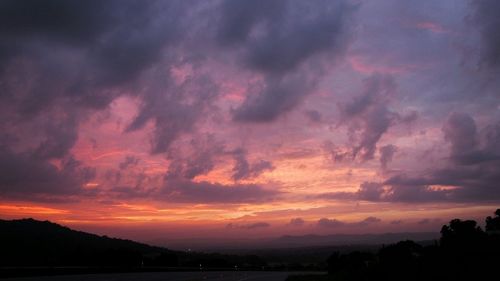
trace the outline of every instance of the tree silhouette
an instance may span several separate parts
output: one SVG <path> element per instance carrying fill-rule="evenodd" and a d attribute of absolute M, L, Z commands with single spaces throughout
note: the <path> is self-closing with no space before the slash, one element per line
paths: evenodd
<path fill-rule="evenodd" d="M 440 240 L 433 245 L 423 246 L 412 241 L 403 241 L 382 247 L 376 255 L 372 255 L 369 259 L 358 252 L 342 255 L 338 253 L 332 254 L 328 260 L 330 279 L 325 280 L 337 280 L 354 281 L 362 280 L 379 281 L 405 280 L 409 281 L 426 280 L 452 281 L 469 280 L 500 280 L 500 274 L 497 269 L 500 262 L 500 234 L 496 231 L 500 230 L 500 209 L 497 209 L 494 218 L 490 217 L 486 218 L 486 229 L 488 233 L 483 231 L 476 221 L 455 219 L 451 220 L 449 224 L 442 227 Z"/>
<path fill-rule="evenodd" d="M 486 228 L 485 226 L 486 231 L 500 231 L 500 209 L 497 209 L 495 212 L 495 217 L 488 216 L 486 219 Z"/>
<path fill-rule="evenodd" d="M 374 255 L 366 252 L 355 251 L 350 253 L 341 255 L 340 253 L 336 252 L 331 255 L 327 260 L 328 266 L 328 270 L 329 274 L 334 275 L 341 280 L 348 278 L 348 280 L 368 280 L 368 272 L 369 266 L 374 260 Z"/>
<path fill-rule="evenodd" d="M 440 242 L 443 247 L 448 248 L 472 250 L 474 246 L 475 248 L 481 242 L 485 235 L 485 234 L 479 226 L 477 226 L 477 222 L 472 220 L 467 220 L 463 221 L 459 219 L 453 219 L 449 225 L 444 225 L 441 230 L 441 235 Z"/>

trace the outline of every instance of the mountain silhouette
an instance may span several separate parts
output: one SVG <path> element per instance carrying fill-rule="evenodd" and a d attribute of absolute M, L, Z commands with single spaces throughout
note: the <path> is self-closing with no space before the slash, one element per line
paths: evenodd
<path fill-rule="evenodd" d="M 30 219 L 16 220 L 0 220 L 0 278 L 5 277 L 70 274 L 77 274 L 105 272 L 155 271 L 202 270 L 234 270 L 234 268 L 250 270 L 262 269 L 268 264 L 261 258 L 255 255 L 233 255 L 214 253 L 191 252 L 175 251 L 161 247 L 153 246 L 129 240 L 101 236 L 71 229 L 52 222 Z"/>
<path fill-rule="evenodd" d="M 151 246 L 133 241 L 102 236 L 74 230 L 48 221 L 40 221 L 32 219 L 23 219 L 19 220 L 0 220 L 0 247 L 2 251 L 0 258 L 0 265 L 5 266 L 96 266 L 141 266 L 145 262 L 156 264 L 153 260 L 162 259 L 161 265 L 177 265 L 177 252 L 164 248 Z"/>

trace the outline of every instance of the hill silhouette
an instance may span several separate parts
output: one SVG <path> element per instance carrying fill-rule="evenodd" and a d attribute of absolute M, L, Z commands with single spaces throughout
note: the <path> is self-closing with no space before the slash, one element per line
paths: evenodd
<path fill-rule="evenodd" d="M 265 261 L 254 255 L 226 255 L 214 253 L 188 252 L 176 251 L 123 239 L 113 238 L 73 230 L 67 227 L 47 221 L 40 221 L 32 219 L 23 219 L 19 220 L 0 220 L 0 268 L 23 268 L 21 273 L 25 272 L 27 267 L 59 268 L 63 267 L 114 268 L 114 271 L 131 270 L 200 270 L 200 264 L 203 270 L 240 267 L 238 268 L 256 269 L 266 265 Z M 25 275 L 16 272 L 10 275 Z"/>
<path fill-rule="evenodd" d="M 427 241 L 438 239 L 440 235 L 436 232 L 402 232 L 398 233 L 363 234 L 342 234 L 320 235 L 311 234 L 300 236 L 285 235 L 273 240 L 274 247 L 295 247 L 339 245 L 379 245 L 391 243 L 404 240 Z"/>
<path fill-rule="evenodd" d="M 40 221 L 32 219 L 11 220 L 13 221 L 0 220 L 0 247 L 2 251 L 0 258 L 0 265 L 5 266 L 124 266 L 142 266 L 144 262 L 154 265 L 176 266 L 178 262 L 178 253 L 164 248 L 151 246 L 133 241 L 102 236 L 74 230 L 48 221 Z"/>

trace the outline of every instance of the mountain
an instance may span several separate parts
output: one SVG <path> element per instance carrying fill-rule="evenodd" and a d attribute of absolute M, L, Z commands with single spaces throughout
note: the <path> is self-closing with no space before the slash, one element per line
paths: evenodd
<path fill-rule="evenodd" d="M 405 240 L 421 241 L 432 241 L 439 238 L 439 232 L 405 232 L 401 233 L 363 234 L 342 234 L 320 235 L 311 234 L 299 236 L 286 235 L 279 237 L 260 239 L 256 238 L 252 239 L 248 238 L 232 239 L 199 238 L 195 239 L 175 239 L 166 241 L 156 240 L 153 244 L 164 245 L 168 245 L 173 249 L 188 249 L 206 251 L 217 251 L 241 253 L 252 252 L 256 250 L 273 250 L 280 249 L 321 247 L 324 246 L 379 246 Z"/>
<path fill-rule="evenodd" d="M 439 238 L 439 233 L 429 232 L 408 232 L 404 233 L 393 233 L 371 234 L 343 234 L 321 235 L 316 235 L 312 234 L 300 236 L 285 235 L 273 240 L 271 244 L 276 248 L 310 247 L 313 246 L 342 245 L 377 245 L 394 243 L 400 241 L 406 240 L 423 241 L 435 240 Z"/>
<path fill-rule="evenodd" d="M 177 253 L 166 248 L 156 247 L 128 240 L 107 237 L 74 230 L 48 221 L 38 221 L 33 219 L 10 220 L 0 220 L 0 248 L 3 252 L 0 256 L 0 265 L 5 266 L 73 266 L 77 265 L 94 266 L 139 266 L 145 261 L 156 264 L 160 261 L 165 265 L 175 265 L 177 261 Z"/>
<path fill-rule="evenodd" d="M 215 253 L 209 253 L 174 251 L 161 247 L 157 247 L 128 240 L 107 237 L 74 230 L 48 221 L 40 221 L 32 219 L 22 219 L 20 220 L 0 220 L 0 268 L 5 267 L 90 267 L 141 268 L 145 270 L 153 268 L 164 270 L 168 267 L 176 269 L 198 269 L 202 264 L 204 268 L 233 268 L 237 266 L 241 268 L 260 268 L 267 263 L 255 255 L 226 255 Z"/>
<path fill-rule="evenodd" d="M 40 221 L 32 219 L 23 219 L 10 221 L 0 220 L 0 266 L 95 266 L 130 267 L 199 267 L 199 264 L 212 268 L 231 268 L 235 266 L 259 268 L 267 264 L 306 263 L 319 263 L 335 251 L 345 252 L 357 249 L 374 250 L 378 249 L 379 245 L 392 243 L 402 240 L 429 241 L 439 237 L 438 233 L 395 233 L 351 235 L 346 234 L 324 235 L 286 236 L 262 240 L 225 241 L 226 244 L 217 244 L 223 241 L 204 241 L 205 245 L 211 245 L 211 251 L 224 252 L 211 254 L 189 251 L 175 251 L 162 247 L 157 247 L 128 240 L 107 237 L 74 230 L 48 221 Z M 185 240 L 186 244 L 196 245 Z"/>

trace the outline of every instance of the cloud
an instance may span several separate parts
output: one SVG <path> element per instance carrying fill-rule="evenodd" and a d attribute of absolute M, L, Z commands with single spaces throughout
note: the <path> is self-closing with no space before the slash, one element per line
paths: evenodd
<path fill-rule="evenodd" d="M 497 172 L 500 167 L 500 123 L 496 122 L 488 124 L 478 131 L 475 121 L 470 115 L 462 113 L 452 113 L 445 122 L 443 128 L 444 140 L 450 143 L 449 161 L 443 166 L 430 169 L 423 172 L 410 175 L 404 172 L 399 172 L 380 182 L 363 182 L 356 193 L 330 193 L 321 195 L 321 197 L 335 199 L 363 200 L 377 202 L 403 202 L 407 203 L 426 202 L 462 202 L 495 201 L 499 200 L 497 183 L 500 178 Z"/>
<path fill-rule="evenodd" d="M 270 202 L 278 199 L 283 192 L 274 189 L 252 184 L 242 184 L 228 185 L 206 182 L 197 182 L 186 180 L 166 180 L 164 185 L 156 196 L 156 198 L 174 202 L 195 203 L 215 203 L 229 204 L 252 203 L 259 203 Z"/>
<path fill-rule="evenodd" d="M 382 198 L 384 191 L 385 193 L 384 187 L 382 184 L 374 182 L 365 182 L 360 185 L 359 191 L 358 189 L 357 195 L 360 200 L 374 201 L 378 201 Z"/>
<path fill-rule="evenodd" d="M 235 162 L 235 164 L 232 170 L 233 174 L 232 173 L 232 178 L 236 181 L 244 179 L 254 178 L 266 171 L 270 171 L 274 169 L 271 162 L 264 160 L 260 160 L 254 163 L 250 164 L 247 159 L 247 151 L 241 148 L 232 152 Z"/>
<path fill-rule="evenodd" d="M 477 130 L 475 122 L 470 115 L 464 113 L 460 113 L 454 112 L 448 118 L 445 124 L 442 129 L 444 134 L 445 140 L 451 143 L 451 153 L 452 157 L 459 156 L 467 153 L 473 150 L 477 143 Z"/>
<path fill-rule="evenodd" d="M 273 121 L 283 114 L 289 112 L 299 105 L 305 97 L 314 88 L 317 83 L 317 77 L 308 77 L 308 74 L 294 74 L 284 77 L 269 77 L 262 86 L 262 88 L 256 89 L 257 93 L 251 93 L 240 106 L 233 111 L 233 120 L 241 122 L 249 122 L 264 123 Z"/>
<path fill-rule="evenodd" d="M 404 222 L 401 220 L 394 220 L 389 223 L 392 225 L 400 225 Z"/>
<path fill-rule="evenodd" d="M 168 156 L 170 163 L 166 177 L 168 179 L 183 178 L 188 179 L 192 179 L 199 175 L 205 174 L 211 171 L 215 166 L 219 156 L 225 153 L 225 148 L 224 143 L 217 141 L 213 135 L 202 135 L 192 139 L 189 143 L 190 147 L 189 151 L 181 151 L 180 149 L 171 151 Z"/>
<path fill-rule="evenodd" d="M 296 227 L 303 226 L 305 224 L 305 220 L 299 217 L 297 218 L 292 218 L 288 224 L 288 225 Z"/>
<path fill-rule="evenodd" d="M 340 103 L 338 106 L 341 113 L 341 125 L 349 126 L 350 139 L 352 144 L 350 150 L 341 154 L 340 158 L 336 152 L 334 159 L 341 161 L 348 159 L 352 159 L 359 158 L 363 161 L 374 159 L 377 143 L 390 127 L 398 122 L 402 119 L 400 114 L 389 109 L 389 104 L 395 95 L 396 85 L 392 77 L 387 75 L 375 74 L 364 80 L 364 88 L 362 93 L 346 103 Z"/>
<path fill-rule="evenodd" d="M 414 178 L 408 178 L 403 175 L 397 175 L 390 178 L 383 183 L 389 187 L 385 196 L 384 200 L 395 202 L 423 202 L 448 201 L 448 198 L 450 191 L 448 190 L 433 189 L 428 182 L 422 179 Z"/>
<path fill-rule="evenodd" d="M 215 113 L 220 83 L 214 80 L 212 69 L 206 70 L 207 57 L 227 55 L 246 71 L 261 78 L 260 87 L 232 112 L 234 120 L 244 122 L 269 122 L 296 108 L 318 83 L 324 66 L 330 64 L 345 51 L 350 37 L 350 19 L 356 8 L 346 1 L 333 2 L 325 1 L 323 5 L 284 1 L 266 3 L 225 1 L 211 4 L 189 3 L 182 1 L 152 1 L 145 3 L 133 0 L 117 1 L 66 1 L 50 0 L 42 5 L 36 1 L 5 1 L 1 3 L 0 35 L 4 43 L 0 43 L 0 123 L 4 136 L 0 145 L 9 147 L 15 138 L 22 140 L 16 151 L 20 157 L 35 158 L 40 167 L 52 167 L 51 161 L 66 159 L 77 142 L 80 124 L 96 113 L 108 110 L 112 102 L 119 97 L 130 97 L 137 101 L 138 111 L 126 128 L 124 134 L 142 130 L 149 124 L 153 125 L 150 142 L 152 154 L 165 153 L 170 163 L 166 181 L 168 186 L 175 182 L 185 187 L 178 195 L 184 199 L 198 196 L 193 186 L 203 186 L 217 193 L 232 193 L 208 182 L 198 183 L 191 180 L 212 170 L 224 152 L 220 145 L 201 140 L 193 143 L 191 153 L 180 156 L 172 152 L 178 147 L 175 142 L 183 137 L 198 136 L 198 124 Z M 239 180 L 251 178 L 273 169 L 271 161 L 259 160 L 250 164 L 245 153 L 235 155 L 236 163 L 233 178 Z M 252 197 L 253 192 L 274 195 L 257 187 L 239 186 L 242 193 Z M 175 68 L 191 68 L 185 79 L 178 80 L 173 73 Z M 118 165 L 122 171 L 138 163 L 137 159 L 127 158 Z M 105 176 L 117 185 L 122 178 L 123 174 L 118 171 Z M 198 20 L 208 25 L 194 24 Z M 79 187 L 80 183 L 65 185 Z"/>
<path fill-rule="evenodd" d="M 145 89 L 142 93 L 142 101 L 141 110 L 128 127 L 127 132 L 136 131 L 143 128 L 150 121 L 154 121 L 155 127 L 152 140 L 151 139 L 152 147 L 151 153 L 155 154 L 167 152 L 174 141 L 184 135 L 195 132 L 195 127 L 200 118 L 208 114 L 208 110 L 215 97 L 218 95 L 218 87 L 211 79 L 202 73 L 197 73 L 192 79 L 188 79 L 179 84 L 174 82 L 165 68 L 160 68 L 151 72 L 151 75 L 143 81 Z"/>
<path fill-rule="evenodd" d="M 283 0 L 271 1 L 260 0 L 254 1 L 235 0 L 237 1 L 226 1 L 222 2 L 220 23 L 218 24 L 217 37 L 218 42 L 222 45 L 226 45 L 230 46 L 236 44 L 242 44 L 246 42 L 255 26 L 261 22 L 268 22 L 280 16 L 285 8 L 287 3 Z"/>
<path fill-rule="evenodd" d="M 378 218 L 371 216 L 370 216 L 359 222 L 357 224 L 361 226 L 364 226 L 372 224 L 377 224 L 381 222 L 382 220 Z"/>
<path fill-rule="evenodd" d="M 347 226 L 366 226 L 380 223 L 382 220 L 378 218 L 370 216 L 358 222 L 347 223 L 334 219 L 322 218 L 318 220 L 317 224 L 319 227 L 328 228 L 337 228 Z"/>
<path fill-rule="evenodd" d="M 281 74 L 293 70 L 306 60 L 316 55 L 326 53 L 338 53 L 345 45 L 346 30 L 348 26 L 348 19 L 355 8 L 346 1 L 322 1 L 318 3 L 287 1 L 274 1 L 270 4 L 265 1 L 253 1 L 249 3 L 245 1 L 233 1 L 229 0 L 222 3 L 222 23 L 218 37 L 223 44 L 234 43 L 239 43 L 243 45 L 246 65 L 258 71 Z"/>
<path fill-rule="evenodd" d="M 269 228 L 271 225 L 269 223 L 265 222 L 254 222 L 256 223 L 244 224 L 238 224 L 230 223 L 226 225 L 226 228 L 234 228 L 250 230 L 261 228 Z"/>
<path fill-rule="evenodd" d="M 326 228 L 335 228 L 345 226 L 345 223 L 335 219 L 322 218 L 317 221 L 318 226 Z"/>
<path fill-rule="evenodd" d="M 10 197 L 21 198 L 35 200 L 48 200 L 62 196 L 75 195 L 84 193 L 83 184 L 91 180 L 95 177 L 95 169 L 85 166 L 71 156 L 65 157 L 61 162 L 61 167 L 59 168 L 42 159 L 26 153 L 17 153 L 6 148 L 0 147 L 0 195 Z"/>
<path fill-rule="evenodd" d="M 433 219 L 425 218 L 420 220 L 416 223 L 419 225 L 428 225 L 434 223 L 438 223 L 442 220 L 438 219 Z"/>
<path fill-rule="evenodd" d="M 304 112 L 305 116 L 309 119 L 308 120 L 314 123 L 318 123 L 322 121 L 322 115 L 319 111 L 315 110 L 308 110 Z"/>
<path fill-rule="evenodd" d="M 139 1 L 69 1 L 49 0 L 42 4 L 37 1 L 1 1 L 0 6 L 0 81 L 0 127 L 7 137 L 0 139 L 0 147 L 15 147 L 15 152 L 4 150 L 3 155 L 17 164 L 9 169 L 30 170 L 44 170 L 47 176 L 37 175 L 38 181 L 32 180 L 23 187 L 11 176 L 12 186 L 8 189 L 27 190 L 33 188 L 33 193 L 56 191 L 62 194 L 70 194 L 80 189 L 84 176 L 80 175 L 85 169 L 89 174 L 92 168 L 80 164 L 70 170 L 66 167 L 59 170 L 53 163 L 74 160 L 70 152 L 78 140 L 79 124 L 98 111 L 106 110 L 112 101 L 122 95 L 141 95 L 138 85 L 141 76 L 161 59 L 164 49 L 177 44 L 184 6 L 181 2 L 153 2 L 143 3 Z M 14 146 L 12 139 L 19 140 Z"/>
<path fill-rule="evenodd" d="M 128 168 L 128 167 L 132 167 L 137 165 L 139 163 L 140 159 L 134 156 L 130 155 L 127 155 L 124 160 L 119 165 L 120 170 L 124 170 Z"/>
<path fill-rule="evenodd" d="M 263 82 L 261 87 L 250 93 L 240 107 L 236 108 L 233 113 L 233 120 L 241 122 L 272 122 L 285 113 L 289 112 L 298 106 L 306 96 L 310 94 L 316 86 L 321 75 L 322 61 L 331 61 L 343 53 L 349 40 L 349 21 L 355 7 L 345 1 L 313 3 L 296 1 L 277 1 L 272 4 L 263 4 L 259 1 L 237 5 L 241 2 L 225 1 L 223 9 L 222 22 L 226 25 L 219 31 L 219 37 L 223 44 L 234 43 L 240 43 L 244 66 L 248 69 L 263 75 Z M 313 65 L 306 69 L 306 65 Z M 315 69 L 313 73 L 308 69 Z"/>
<path fill-rule="evenodd" d="M 481 61 L 487 66 L 496 68 L 496 67 L 500 66 L 500 40 L 497 33 L 500 31 L 500 22 L 498 21 L 500 5 L 496 0 L 476 0 L 471 2 L 473 10 L 473 20 L 479 29 L 481 37 Z"/>
<path fill-rule="evenodd" d="M 382 169 L 385 170 L 387 169 L 387 165 L 391 162 L 393 158 L 395 153 L 397 152 L 397 147 L 394 145 L 389 145 L 391 144 L 384 146 L 379 148 L 380 156 L 380 161 Z"/>

